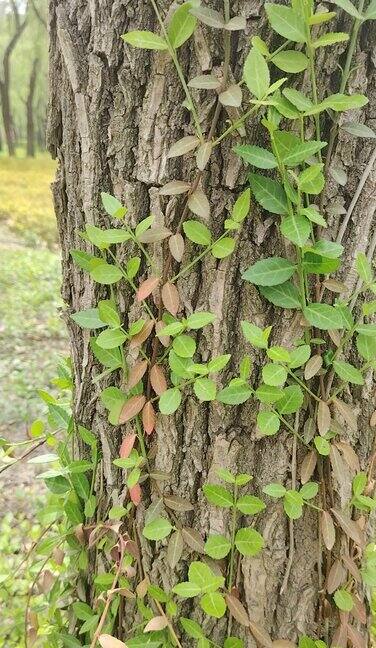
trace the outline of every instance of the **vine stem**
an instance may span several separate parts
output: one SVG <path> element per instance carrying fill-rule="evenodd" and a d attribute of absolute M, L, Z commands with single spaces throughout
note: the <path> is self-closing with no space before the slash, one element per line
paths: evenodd
<path fill-rule="evenodd" d="M 279 594 L 283 594 L 287 587 L 293 563 L 295 548 L 294 527 L 294 523 L 293 519 L 289 518 L 289 551 L 285 574 Z M 292 459 L 291 464 L 291 486 L 292 490 L 296 490 L 296 480 L 297 458 L 297 437 L 295 433 L 293 437 Z M 298 433 L 299 427 L 299 411 L 295 414 L 294 429 L 297 434 Z"/>
<path fill-rule="evenodd" d="M 231 534 L 231 548 L 229 569 L 228 584 L 228 589 L 230 592 L 233 585 L 234 569 L 235 540 L 237 519 L 237 510 L 236 506 L 238 493 L 238 488 L 236 482 L 234 485 L 234 504 L 232 508 Z"/>

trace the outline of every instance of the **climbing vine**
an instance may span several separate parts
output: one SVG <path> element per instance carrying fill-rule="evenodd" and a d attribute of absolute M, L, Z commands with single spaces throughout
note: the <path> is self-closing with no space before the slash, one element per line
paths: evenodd
<path fill-rule="evenodd" d="M 325 234 L 327 223 L 322 200 L 338 128 L 358 138 L 375 136 L 367 126 L 340 119 L 341 113 L 362 108 L 368 101 L 364 95 L 346 93 L 359 31 L 365 21 L 375 18 L 375 2 L 357 8 L 348 0 L 336 0 L 333 4 L 350 14 L 354 22 L 351 34 L 325 30 L 337 13 L 315 11 L 311 0 L 292 0 L 291 6 L 266 3 L 265 10 L 271 28 L 284 40 L 273 53 L 259 36 L 253 37 L 240 80 L 233 82 L 230 67 L 231 34 L 245 28 L 245 19 L 231 15 L 229 0 L 224 0 L 223 14 L 192 0 L 179 6 L 166 23 L 155 1 L 151 0 L 161 32 L 137 31 L 123 35 L 126 45 L 168 53 L 185 93 L 185 106 L 191 116 L 192 133 L 172 145 L 167 158 L 194 155 L 197 169 L 193 177 L 173 180 L 159 189 L 161 203 L 172 196 L 181 201 L 180 221 L 172 230 L 149 215 L 132 228 L 125 207 L 115 196 L 102 192 L 102 206 L 113 224 L 105 230 L 89 223 L 81 234 L 83 246 L 70 252 L 75 263 L 109 293 L 93 307 L 70 315 L 79 328 L 91 330 L 90 350 L 103 369 L 93 380 L 102 385 L 101 400 L 112 426 L 128 426 L 114 463 L 126 488 L 104 515 L 99 506 L 102 487 L 97 468 L 102 459 L 96 434 L 71 418 L 66 391 L 73 386 L 66 366 L 59 381 L 65 395 L 61 403 L 44 394 L 52 432 L 45 433 L 39 424 L 33 434 L 56 448 L 56 453 L 36 458 L 54 466 L 41 476 L 52 493 L 50 537 L 41 539 L 33 549 L 38 557 L 37 581 L 52 561 L 54 607 L 43 627 L 50 646 L 119 648 L 189 646 L 216 647 L 202 618 L 224 619 L 222 648 L 242 648 L 250 632 L 260 646 L 294 646 L 283 638 L 271 638 L 265 628 L 254 622 L 242 596 L 241 559 L 262 553 L 265 541 L 258 528 L 258 514 L 267 515 L 268 502 L 279 498 L 289 521 L 290 551 L 282 588 L 287 589 L 294 556 L 294 523 L 309 507 L 317 517 L 319 598 L 317 609 L 317 637 L 299 637 L 299 648 L 324 648 L 330 640 L 333 646 L 363 646 L 367 612 L 363 586 L 376 587 L 376 546 L 367 543 L 367 516 L 375 508 L 373 463 L 361 470 L 359 459 L 347 439 L 357 428 L 356 415 L 348 401 L 376 365 L 375 281 L 370 255 L 358 253 L 354 265 L 360 281 L 351 295 L 344 283 L 332 277 L 341 267 L 343 227 L 335 241 Z M 204 403 L 237 407 L 252 398 L 258 405 L 257 430 L 260 437 L 274 436 L 282 430 L 292 435 L 291 484 L 271 483 L 263 485 L 265 501 L 252 492 L 252 476 L 218 469 L 216 483 L 206 483 L 202 490 L 208 506 L 226 509 L 227 533 L 204 536 L 183 521 L 194 505 L 174 493 L 168 475 L 156 469 L 149 438 L 158 433 L 158 419 L 175 414 L 187 393 Z M 260 377 L 253 374 L 251 356 L 246 355 L 235 369 L 230 354 L 215 356 L 203 362 L 196 347 L 203 329 L 210 331 L 216 315 L 206 311 L 183 312 L 178 285 L 208 254 L 219 262 L 235 252 L 240 231 L 257 204 L 272 216 L 288 253 L 258 260 L 242 272 L 242 280 L 256 286 L 263 298 L 277 309 L 294 310 L 302 331 L 289 348 L 274 340 L 273 327 L 261 328 L 254 322 L 243 321 L 239 333 L 264 361 Z M 246 185 L 228 213 L 221 236 L 215 238 L 206 223 L 211 209 L 202 181 L 213 150 L 228 138 L 249 172 Z M 179 60 L 178 49 L 193 35 L 198 22 L 223 33 L 223 77 L 205 74 L 186 81 Z M 347 40 L 349 49 L 338 92 L 320 99 L 316 77 L 316 51 Z M 146 572 L 143 550 L 148 543 L 165 544 L 168 566 L 175 571 L 186 549 L 192 557 L 184 578 L 167 591 Z M 208 134 L 202 131 L 197 90 L 217 93 L 217 103 Z M 265 149 L 247 142 L 246 128 L 249 118 L 258 119 L 268 144 Z M 342 483 L 345 472 L 351 474 L 350 495 L 345 509 L 339 508 L 335 483 Z M 26 615 L 27 637 L 40 633 L 31 589 Z M 118 296 L 125 287 L 134 295 L 135 306 L 127 313 L 120 312 Z M 88 569 L 98 596 L 88 602 L 82 582 Z M 129 630 L 125 622 L 128 605 L 138 609 L 138 626 Z M 309 81 L 310 93 L 305 94 L 292 82 L 303 72 Z M 68 446 L 85 445 L 87 460 L 76 460 Z M 230 119 L 224 131 L 217 132 L 222 107 Z M 137 509 L 141 505 L 146 508 L 144 528 L 137 527 Z M 323 140 L 322 128 L 327 119 L 332 122 L 328 142 Z M 14 447 L 3 443 L 4 457 L 9 458 Z M 61 613 L 57 600 L 64 596 L 69 600 Z M 355 345 L 357 353 L 350 364 L 347 351 Z M 298 448 L 305 451 L 303 461 L 297 465 Z M 80 575 L 74 588 L 70 582 L 77 570 Z"/>

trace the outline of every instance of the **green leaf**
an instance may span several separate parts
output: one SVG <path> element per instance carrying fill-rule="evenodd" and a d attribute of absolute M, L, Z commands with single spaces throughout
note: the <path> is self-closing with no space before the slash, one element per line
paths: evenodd
<path fill-rule="evenodd" d="M 316 195 L 320 194 L 323 189 L 325 184 L 325 180 L 324 176 L 322 172 L 322 163 L 316 164 L 310 166 L 301 173 L 298 178 L 298 182 L 300 191 L 310 194 Z"/>
<path fill-rule="evenodd" d="M 113 370 L 121 366 L 122 362 L 120 350 L 117 348 L 110 350 L 105 350 L 100 348 L 97 344 L 95 338 L 90 338 L 90 346 L 93 353 L 97 360 L 106 367 Z"/>
<path fill-rule="evenodd" d="M 285 152 L 282 158 L 283 163 L 287 166 L 294 167 L 304 162 L 309 158 L 314 155 L 319 151 L 326 146 L 326 142 L 312 140 L 312 141 L 303 142 L 299 141 L 293 148 Z"/>
<path fill-rule="evenodd" d="M 351 594 L 344 589 L 338 589 L 334 594 L 333 598 L 337 607 L 341 610 L 345 612 L 351 611 L 354 605 L 354 602 Z"/>
<path fill-rule="evenodd" d="M 260 286 L 259 289 L 261 294 L 270 302 L 276 306 L 293 309 L 294 308 L 301 308 L 300 294 L 296 286 L 289 281 L 275 286 Z"/>
<path fill-rule="evenodd" d="M 157 517 L 145 525 L 142 532 L 145 538 L 156 541 L 161 540 L 165 538 L 170 534 L 172 530 L 172 526 L 167 518 Z"/>
<path fill-rule="evenodd" d="M 289 363 L 291 358 L 290 359 L 290 354 L 288 350 L 284 347 L 278 346 L 272 346 L 267 350 L 267 354 L 270 359 L 277 362 Z"/>
<path fill-rule="evenodd" d="M 112 327 L 118 327 L 121 323 L 120 318 L 115 305 L 111 300 L 103 300 L 98 303 L 98 308 L 100 319 L 107 324 Z"/>
<path fill-rule="evenodd" d="M 202 328 L 207 325 L 211 324 L 216 318 L 216 316 L 209 312 L 200 311 L 194 313 L 188 317 L 186 321 L 189 328 L 194 330 Z"/>
<path fill-rule="evenodd" d="M 116 198 L 108 193 L 102 192 L 101 197 L 102 204 L 105 210 L 109 215 L 114 217 L 121 218 L 125 215 L 126 211 L 121 202 Z"/>
<path fill-rule="evenodd" d="M 303 311 L 304 316 L 311 325 L 322 330 L 343 329 L 343 324 L 340 312 L 330 305 L 317 303 L 313 303 L 304 308 Z"/>
<path fill-rule="evenodd" d="M 221 594 L 217 592 L 206 593 L 200 600 L 200 605 L 204 612 L 210 616 L 217 618 L 221 618 L 224 616 L 226 609 L 226 605 L 225 600 Z"/>
<path fill-rule="evenodd" d="M 228 386 L 218 392 L 217 400 L 223 404 L 232 405 L 238 405 L 243 403 L 248 400 L 252 393 L 246 382 L 240 379 L 239 381 L 232 381 Z"/>
<path fill-rule="evenodd" d="M 283 236 L 299 247 L 303 247 L 307 241 L 311 233 L 311 226 L 309 220 L 305 216 L 293 214 L 284 218 L 283 218 L 280 226 L 280 230 Z"/>
<path fill-rule="evenodd" d="M 356 109 L 362 107 L 368 103 L 368 99 L 363 95 L 358 94 L 348 95 L 338 93 L 330 96 L 325 99 L 321 104 L 326 108 L 330 108 L 335 111 L 345 111 L 351 109 Z"/>
<path fill-rule="evenodd" d="M 231 354 L 225 354 L 212 359 L 208 364 L 208 368 L 209 372 L 216 372 L 220 371 L 225 367 L 226 367 L 231 358 Z"/>
<path fill-rule="evenodd" d="M 266 508 L 266 506 L 263 501 L 259 498 L 254 496 L 248 495 L 244 495 L 246 496 L 239 497 L 236 503 L 236 508 L 242 513 L 246 515 L 254 515 L 260 512 Z"/>
<path fill-rule="evenodd" d="M 361 138 L 369 138 L 373 139 L 376 138 L 376 132 L 368 126 L 364 124 L 356 122 L 347 122 L 342 124 L 341 124 L 340 128 L 344 131 L 356 137 Z"/>
<path fill-rule="evenodd" d="M 376 335 L 376 324 L 361 324 L 356 327 L 356 331 L 361 334 L 365 336 L 375 337 Z"/>
<path fill-rule="evenodd" d="M 230 255 L 234 251 L 235 247 L 235 240 L 230 237 L 224 237 L 214 243 L 211 249 L 211 252 L 214 257 L 220 259 L 224 258 Z"/>
<path fill-rule="evenodd" d="M 304 484 L 300 490 L 300 494 L 303 498 L 304 500 L 308 500 L 313 499 L 317 495 L 319 488 L 318 484 L 315 482 L 308 482 Z"/>
<path fill-rule="evenodd" d="M 370 284 L 373 280 L 373 273 L 371 265 L 367 258 L 365 254 L 358 252 L 356 258 L 356 269 L 360 278 L 362 279 L 365 284 Z"/>
<path fill-rule="evenodd" d="M 342 380 L 353 384 L 362 385 L 364 384 L 364 379 L 361 372 L 355 367 L 349 363 L 344 361 L 333 361 L 333 367 L 335 372 L 339 377 Z"/>
<path fill-rule="evenodd" d="M 173 345 L 173 349 L 176 354 L 181 357 L 186 358 L 191 358 L 194 354 L 196 350 L 196 343 L 194 339 L 188 335 L 180 335 L 174 338 Z"/>
<path fill-rule="evenodd" d="M 80 250 L 70 250 L 70 254 L 76 264 L 85 271 L 89 272 L 91 268 L 91 261 L 96 258 L 92 255 Z"/>
<path fill-rule="evenodd" d="M 243 273 L 242 278 L 256 285 L 267 286 L 273 286 L 281 284 L 287 281 L 293 274 L 295 270 L 295 265 L 287 259 L 278 256 L 260 260 Z"/>
<path fill-rule="evenodd" d="M 349 34 L 342 32 L 329 32 L 324 34 L 312 43 L 313 47 L 316 48 L 333 45 L 337 43 L 342 42 L 349 40 Z"/>
<path fill-rule="evenodd" d="M 300 43 L 306 43 L 306 33 L 304 21 L 299 14 L 295 12 L 292 8 L 280 5 L 266 3 L 265 8 L 271 27 L 280 35 L 289 40 Z"/>
<path fill-rule="evenodd" d="M 111 349 L 119 347 L 126 341 L 127 337 L 120 329 L 107 329 L 100 333 L 96 339 L 96 342 L 99 347 L 103 349 Z"/>
<path fill-rule="evenodd" d="M 358 496 L 362 494 L 367 486 L 368 480 L 367 474 L 363 472 L 359 472 L 354 478 L 352 482 L 352 490 L 354 495 Z"/>
<path fill-rule="evenodd" d="M 249 179 L 250 185 L 256 199 L 262 207 L 266 210 L 276 214 L 286 214 L 288 211 L 287 201 L 285 192 L 282 186 L 277 182 L 269 178 L 267 178 L 258 174 L 250 174 Z"/>
<path fill-rule="evenodd" d="M 271 60 L 273 64 L 283 71 L 289 73 L 297 73 L 302 71 L 306 69 L 309 62 L 307 57 L 303 53 L 292 50 L 286 50 L 280 52 L 273 56 Z"/>
<path fill-rule="evenodd" d="M 190 564 L 188 572 L 189 581 L 195 583 L 201 588 L 201 592 L 215 592 L 218 588 L 223 586 L 224 582 L 224 578 L 214 575 L 211 569 L 204 563 L 199 561 L 195 561 Z"/>
<path fill-rule="evenodd" d="M 256 390 L 255 394 L 259 401 L 263 403 L 268 403 L 268 404 L 276 402 L 280 400 L 283 396 L 283 391 L 281 388 L 264 384 L 263 384 Z"/>
<path fill-rule="evenodd" d="M 263 367 L 262 372 L 262 376 L 265 383 L 269 385 L 278 386 L 282 386 L 286 382 L 287 378 L 287 373 L 286 369 L 282 366 L 274 363 L 269 363 Z"/>
<path fill-rule="evenodd" d="M 162 393 L 159 400 L 159 408 L 161 413 L 165 415 L 170 415 L 174 413 L 179 407 L 182 399 L 181 393 L 178 388 L 171 388 Z"/>
<path fill-rule="evenodd" d="M 298 519 L 301 517 L 303 510 L 303 499 L 301 494 L 294 490 L 287 490 L 284 496 L 284 508 L 285 512 L 290 519 Z"/>
<path fill-rule="evenodd" d="M 290 369 L 294 369 L 300 367 L 307 362 L 311 355 L 311 349 L 309 345 L 302 345 L 290 351 L 290 360 L 289 365 Z"/>
<path fill-rule="evenodd" d="M 106 324 L 99 318 L 99 312 L 97 308 L 93 308 L 80 311 L 75 313 L 71 315 L 71 319 L 72 319 L 82 328 L 94 329 L 103 328 Z"/>
<path fill-rule="evenodd" d="M 204 402 L 211 401 L 215 400 L 217 390 L 216 383 L 212 380 L 208 378 L 200 378 L 195 381 L 193 386 L 194 392 L 199 400 Z"/>
<path fill-rule="evenodd" d="M 75 615 L 79 620 L 86 621 L 91 618 L 94 614 L 94 613 L 90 606 L 85 603 L 80 601 L 77 601 L 73 603 L 72 607 Z"/>
<path fill-rule="evenodd" d="M 303 264 L 306 272 L 316 274 L 329 274 L 336 271 L 340 265 L 340 261 L 337 259 L 325 259 L 321 256 L 310 252 L 305 252 L 303 260 Z"/>
<path fill-rule="evenodd" d="M 176 321 L 169 324 L 161 329 L 157 334 L 158 337 L 173 336 L 179 335 L 185 328 L 184 324 Z"/>
<path fill-rule="evenodd" d="M 201 245 L 206 246 L 210 245 L 211 241 L 211 234 L 209 229 L 203 224 L 197 221 L 191 220 L 187 220 L 183 225 L 183 229 L 188 239 L 197 244 Z"/>
<path fill-rule="evenodd" d="M 362 20 L 362 16 L 356 8 L 350 1 L 351 0 L 333 0 L 333 4 L 334 4 L 341 8 L 345 11 L 350 15 L 355 18 Z"/>
<path fill-rule="evenodd" d="M 376 360 L 376 336 L 372 337 L 360 334 L 357 337 L 356 341 L 357 349 L 359 353 L 365 360 L 370 361 Z"/>
<path fill-rule="evenodd" d="M 275 157 L 271 152 L 266 149 L 253 145 L 239 145 L 234 147 L 234 152 L 242 158 L 246 162 L 258 168 L 265 169 L 269 169 L 276 168 L 278 165 L 277 161 Z"/>
<path fill-rule="evenodd" d="M 326 228 L 327 224 L 324 218 L 314 206 L 310 206 L 301 210 L 301 214 L 307 217 L 310 221 L 322 226 Z"/>
<path fill-rule="evenodd" d="M 366 20 L 372 19 L 376 19 L 376 0 L 371 0 L 365 13 L 365 16 L 364 16 Z"/>
<path fill-rule="evenodd" d="M 232 494 L 226 489 L 222 486 L 211 484 L 205 484 L 203 487 L 203 491 L 208 502 L 215 505 L 219 506 L 223 508 L 229 508 L 233 506 L 234 502 Z"/>
<path fill-rule="evenodd" d="M 268 66 L 263 55 L 256 49 L 252 47 L 245 61 L 243 71 L 244 79 L 249 90 L 257 99 L 261 99 L 266 95 L 270 85 L 270 76 Z"/>
<path fill-rule="evenodd" d="M 232 210 L 231 215 L 232 219 L 237 223 L 241 223 L 245 219 L 249 212 L 250 208 L 250 203 L 251 193 L 249 188 L 240 194 L 235 203 Z"/>
<path fill-rule="evenodd" d="M 190 582 L 185 582 L 179 583 L 173 587 L 172 591 L 182 598 L 191 598 L 201 594 L 201 587 L 197 584 L 193 582 L 189 581 Z"/>
<path fill-rule="evenodd" d="M 284 88 L 282 92 L 284 96 L 288 99 L 288 101 L 294 105 L 298 110 L 303 112 L 311 110 L 313 106 L 313 104 L 310 98 L 306 96 L 301 92 L 295 89 L 291 88 Z"/>
<path fill-rule="evenodd" d="M 240 553 L 244 556 L 254 556 L 258 554 L 262 549 L 264 545 L 264 540 L 261 534 L 254 529 L 248 528 L 244 528 L 238 530 L 235 537 L 235 543 L 236 547 Z"/>
<path fill-rule="evenodd" d="M 289 414 L 297 412 L 301 407 L 303 403 L 304 396 L 302 390 L 299 385 L 290 385 L 283 390 L 283 394 L 282 398 L 278 401 L 276 406 L 278 411 L 281 415 Z"/>
<path fill-rule="evenodd" d="M 168 46 L 165 40 L 158 35 L 152 32 L 148 31 L 133 31 L 122 35 L 122 39 L 127 43 L 135 47 L 144 49 L 159 50 L 167 50 Z"/>
<path fill-rule="evenodd" d="M 314 253 L 325 257 L 334 259 L 339 257 L 343 252 L 344 248 L 341 244 L 325 239 L 321 239 L 316 241 L 314 245 L 309 249 Z"/>
<path fill-rule="evenodd" d="M 265 328 L 267 329 L 262 329 L 255 325 L 249 322 L 243 320 L 241 323 L 242 330 L 245 338 L 254 346 L 258 348 L 267 349 L 268 347 L 268 339 L 270 335 L 271 331 L 271 327 Z"/>
<path fill-rule="evenodd" d="M 187 618 L 181 617 L 180 619 L 180 623 L 187 635 L 193 638 L 198 639 L 204 636 L 203 630 L 197 622 L 193 620 Z"/>
<path fill-rule="evenodd" d="M 230 551 L 231 547 L 231 543 L 224 536 L 220 535 L 210 535 L 207 540 L 205 544 L 205 553 L 214 559 L 221 559 L 228 555 Z"/>
<path fill-rule="evenodd" d="M 330 452 L 330 443 L 324 438 L 320 436 L 318 436 L 313 439 L 316 448 L 319 454 L 323 456 L 329 456 Z"/>
<path fill-rule="evenodd" d="M 263 487 L 262 491 L 267 495 L 274 498 L 281 498 L 285 496 L 286 491 L 285 487 L 281 484 L 277 483 L 272 483 Z"/>
<path fill-rule="evenodd" d="M 98 283 L 102 284 L 107 285 L 113 284 L 117 282 L 122 278 L 122 274 L 119 268 L 113 265 L 104 262 L 97 265 L 91 270 L 90 274 L 92 278 Z"/>
<path fill-rule="evenodd" d="M 187 2 L 178 7 L 177 9 L 173 14 L 167 30 L 170 43 L 175 49 L 178 48 L 191 37 L 196 27 L 197 21 L 196 17 L 190 13 L 192 6 L 191 2 Z"/>

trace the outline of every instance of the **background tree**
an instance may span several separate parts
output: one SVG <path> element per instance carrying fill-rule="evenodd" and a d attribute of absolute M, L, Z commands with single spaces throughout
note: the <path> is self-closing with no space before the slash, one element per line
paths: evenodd
<path fill-rule="evenodd" d="M 50 94 L 48 147 L 61 164 L 53 189 L 62 249 L 63 267 L 63 297 L 70 313 L 90 307 L 106 295 L 74 266 L 68 251 L 85 247 L 79 234 L 87 224 L 110 225 L 99 202 L 101 189 L 119 197 L 129 208 L 128 218 L 133 225 L 151 212 L 166 225 L 178 222 L 183 208 L 180 199 L 172 198 L 167 205 L 159 201 L 158 188 L 170 179 L 191 177 L 195 165 L 188 159 L 169 160 L 166 155 L 172 143 L 192 133 L 182 91 L 169 57 L 122 46 L 119 36 L 132 29 L 159 31 L 152 8 L 146 0 L 134 7 L 110 0 L 88 6 L 76 0 L 50 0 Z M 199 405 L 188 396 L 180 413 L 173 419 L 161 419 L 152 443 L 158 444 L 157 469 L 171 473 L 174 492 L 196 504 L 188 523 L 197 529 L 221 529 L 227 518 L 208 510 L 200 490 L 203 482 L 214 478 L 217 466 L 253 474 L 256 492 L 267 482 L 291 480 L 292 441 L 283 434 L 268 440 L 256 438 L 256 410 L 251 401 L 238 409 Z M 240 235 L 236 255 L 220 262 L 208 258 L 178 285 L 186 313 L 198 309 L 211 310 L 217 317 L 211 337 L 202 336 L 198 349 L 204 359 L 212 354 L 234 352 L 232 370 L 249 350 L 240 333 L 240 320 L 246 319 L 262 326 L 273 325 L 274 342 L 289 345 L 301 332 L 299 321 L 284 311 L 283 318 L 261 299 L 254 287 L 240 280 L 240 273 L 259 258 L 276 254 L 282 243 L 276 238 L 273 221 L 253 204 L 252 217 Z M 296 523 L 295 550 L 290 544 L 288 524 L 279 504 L 271 503 L 261 525 L 267 548 L 261 557 L 241 560 L 245 599 L 252 619 L 264 625 L 273 636 L 294 637 L 300 633 L 314 634 L 320 585 L 317 520 L 310 510 Z M 99 513 L 104 515 L 122 487 L 111 460 L 117 457 L 124 428 L 110 427 L 91 378 L 99 371 L 89 349 L 89 335 L 68 319 L 76 387 L 74 409 L 75 420 L 96 433 L 104 456 L 101 465 L 102 492 Z M 355 140 L 342 133 L 334 145 L 331 161 L 332 177 L 328 182 L 324 207 L 329 219 L 334 239 L 372 153 L 372 140 Z M 231 147 L 241 139 L 237 136 L 217 148 L 205 178 L 205 189 L 211 200 L 210 228 L 216 234 L 221 231 L 227 210 L 246 183 L 245 171 Z M 345 255 L 343 269 L 351 290 L 357 280 L 352 270 L 356 250 L 367 252 L 374 247 L 374 207 L 369 199 L 371 176 L 364 175 L 366 183 L 344 231 Z M 223 56 L 221 36 L 202 25 L 178 54 L 187 78 L 219 69 Z M 231 74 L 238 81 L 249 46 L 249 37 L 258 34 L 270 44 L 273 37 L 265 22 L 262 2 L 236 1 L 231 8 L 234 14 L 241 13 L 247 20 L 247 30 L 233 35 L 230 60 Z M 365 462 L 370 454 L 371 438 L 368 422 L 373 409 L 373 386 L 368 383 L 352 397 L 351 407 L 358 413 L 358 433 L 348 431 L 350 441 Z M 375 97 L 375 74 L 371 62 L 372 33 L 364 27 L 348 89 L 365 93 L 373 105 Z M 344 65 L 344 45 L 319 52 L 319 95 L 338 90 L 339 62 Z M 144 558 L 154 579 L 169 587 L 174 580 L 163 549 Z M 203 95 L 201 120 L 204 133 L 209 131 L 217 104 L 215 93 Z M 247 142 L 262 144 L 257 121 L 247 123 Z M 124 313 L 135 306 L 127 289 L 117 296 Z M 294 555 L 287 587 L 282 585 L 290 556 Z M 349 18 L 341 14 L 338 30 L 351 24 Z M 227 114 L 222 110 L 217 132 L 223 130 Z M 357 117 L 371 123 L 367 106 Z M 141 528 L 144 507 L 137 508 L 137 523 Z M 346 172 L 350 178 L 347 187 L 342 189 L 341 180 Z M 254 375 L 258 374 L 258 354 L 254 354 Z M 160 10 L 167 12 L 171 3 L 163 2 Z M 211 3 L 212 8 L 221 10 L 220 1 Z M 222 633 L 217 623 L 212 636 Z M 88 601 L 92 600 L 89 575 Z M 332 124 L 326 123 L 327 137 Z"/>

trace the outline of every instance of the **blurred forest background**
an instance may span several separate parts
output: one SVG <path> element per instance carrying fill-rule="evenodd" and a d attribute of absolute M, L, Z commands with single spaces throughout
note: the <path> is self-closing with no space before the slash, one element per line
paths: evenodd
<path fill-rule="evenodd" d="M 3 464 L 1 436 L 20 445 L 20 451 L 27 447 L 32 422 L 44 415 L 45 406 L 37 389 L 55 392 L 53 381 L 59 359 L 67 352 L 65 330 L 59 318 L 60 294 L 60 261 L 50 187 L 55 171 L 55 166 L 45 149 L 48 61 L 47 0 L 0 0 L 0 253 L 1 257 L 0 292 L 0 469 Z M 44 498 L 41 482 L 35 479 L 35 467 L 26 463 L 21 468 L 8 470 L 0 475 L 0 486 L 3 494 L 0 515 L 0 645 L 8 648 L 23 645 L 23 619 L 25 599 L 32 577 L 28 570 L 16 579 L 8 579 L 19 563 L 19 556 L 41 531 L 36 508 L 41 509 L 40 498 Z"/>

